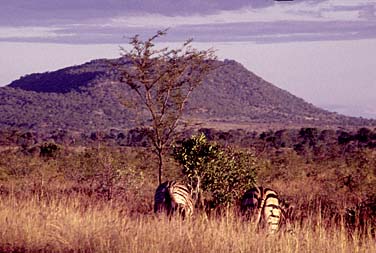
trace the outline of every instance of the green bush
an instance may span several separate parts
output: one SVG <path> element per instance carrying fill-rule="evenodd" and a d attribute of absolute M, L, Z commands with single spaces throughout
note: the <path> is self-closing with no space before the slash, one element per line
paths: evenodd
<path fill-rule="evenodd" d="M 182 141 L 180 146 L 174 147 L 174 157 L 182 166 L 182 172 L 187 177 L 189 185 L 192 187 L 195 199 L 198 205 L 203 205 L 202 191 L 211 196 L 211 202 L 214 207 L 223 205 L 227 206 L 233 204 L 244 192 L 255 184 L 256 180 L 256 159 L 251 153 L 243 151 L 238 151 L 231 149 L 222 149 L 219 145 L 208 143 L 204 134 L 193 136 L 189 139 Z"/>

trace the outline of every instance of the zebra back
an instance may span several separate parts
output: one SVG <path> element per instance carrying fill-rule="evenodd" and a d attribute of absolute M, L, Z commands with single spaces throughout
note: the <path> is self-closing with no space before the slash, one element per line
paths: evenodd
<path fill-rule="evenodd" d="M 167 181 L 158 186 L 155 194 L 154 203 L 154 213 L 161 212 L 166 212 L 170 216 L 174 214 L 177 210 L 183 217 L 191 216 L 193 213 L 194 207 L 192 198 L 189 189 L 183 184 L 179 182 L 175 181 Z"/>
<path fill-rule="evenodd" d="M 280 227 L 281 221 L 281 211 L 280 202 L 278 196 L 278 195 L 274 190 L 267 188 L 264 190 L 263 199 L 263 203 L 264 201 L 262 213 L 263 217 L 262 220 L 264 224 L 267 228 L 269 233 L 274 233 L 278 231 Z"/>
<path fill-rule="evenodd" d="M 253 187 L 244 194 L 241 201 L 241 208 L 242 214 L 246 216 L 250 220 L 258 227 L 262 226 L 267 228 L 269 233 L 274 233 L 279 230 L 280 225 L 282 216 L 281 211 L 278 195 L 275 191 L 269 188 L 259 187 Z"/>

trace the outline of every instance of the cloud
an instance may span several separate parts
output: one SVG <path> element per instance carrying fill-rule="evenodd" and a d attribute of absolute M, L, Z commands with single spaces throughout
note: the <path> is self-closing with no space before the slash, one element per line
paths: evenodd
<path fill-rule="evenodd" d="M 359 5 L 352 4 L 348 4 L 346 9 L 341 5 L 336 4 L 337 0 L 330 0 L 321 3 L 313 4 L 309 2 L 302 1 L 291 4 L 279 4 L 266 6 L 263 8 L 254 8 L 251 6 L 246 6 L 242 8 L 234 10 L 222 10 L 217 12 L 204 15 L 200 14 L 188 15 L 166 15 L 149 13 L 142 15 L 132 15 L 118 16 L 110 19 L 107 25 L 110 26 L 157 27 L 169 26 L 192 25 L 222 24 L 248 22 L 266 22 L 289 21 L 315 21 L 319 22 L 332 21 L 356 21 L 365 19 L 365 15 L 360 15 L 360 12 L 365 12 L 372 13 L 373 5 L 365 6 L 361 1 Z"/>
<path fill-rule="evenodd" d="M 31 23 L 48 24 L 52 23 L 56 24 L 76 22 L 82 20 L 108 18 L 119 15 L 142 15 L 146 13 L 170 16 L 180 15 L 185 16 L 201 14 L 208 14 L 223 10 L 234 10 L 239 9 L 245 6 L 251 6 L 254 8 L 261 8 L 273 4 L 273 0 L 217 0 L 213 1 L 191 0 L 94 0 L 16 0 L 2 0 L 0 11 L 0 25 L 26 25 Z"/>
<path fill-rule="evenodd" d="M 270 0 L 199 1 L 167 0 L 160 1 L 154 0 L 144 1 L 136 0 L 123 1 L 117 0 L 92 0 L 91 5 L 85 0 L 66 1 L 48 0 L 32 1 L 40 3 L 32 5 L 29 1 L 21 0 L 12 5 L 5 5 L 5 10 L 0 10 L 0 20 L 0 40 L 23 41 L 41 41 L 71 43 L 115 43 L 124 42 L 123 35 L 128 36 L 138 34 L 147 36 L 159 29 L 171 28 L 169 40 L 180 40 L 192 37 L 200 41 L 214 40 L 219 41 L 227 41 L 232 40 L 241 41 L 246 40 L 258 42 L 346 39 L 363 38 L 376 38 L 376 20 L 375 16 L 376 0 L 343 1 L 339 0 L 297 0 L 290 2 L 277 2 Z M 15 21 L 16 26 L 5 25 L 1 26 L 2 23 L 9 23 L 9 11 L 13 8 L 22 17 Z M 31 31 L 25 31 L 27 26 L 31 27 Z M 20 2 L 24 4 L 25 8 L 21 8 Z"/>
<path fill-rule="evenodd" d="M 21 39 L 34 38 L 55 38 L 69 36 L 73 36 L 76 34 L 70 33 L 71 34 L 65 33 L 60 33 L 61 29 L 63 28 L 45 27 L 0 27 L 0 40 L 13 39 L 17 39 L 17 38 Z"/>

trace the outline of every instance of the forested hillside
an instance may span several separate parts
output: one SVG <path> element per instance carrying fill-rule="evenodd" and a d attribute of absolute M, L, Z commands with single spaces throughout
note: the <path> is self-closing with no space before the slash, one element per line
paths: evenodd
<path fill-rule="evenodd" d="M 59 129 L 82 132 L 107 131 L 114 129 L 129 129 L 146 122 L 147 114 L 132 105 L 135 96 L 129 88 L 119 84 L 117 74 L 111 67 L 111 62 L 120 62 L 128 67 L 129 62 L 120 59 L 110 60 L 102 59 L 89 62 L 78 66 L 74 66 L 51 72 L 27 75 L 0 89 L 0 128 L 5 129 L 10 127 L 26 129 L 41 132 L 53 131 Z M 320 109 L 287 92 L 267 82 L 246 69 L 240 63 L 230 60 L 216 62 L 217 68 L 207 76 L 203 84 L 193 92 L 184 115 L 183 122 L 218 128 L 223 124 L 229 124 L 236 128 L 250 128 L 258 124 L 282 126 L 309 126 L 332 127 L 340 126 L 344 127 L 376 125 L 374 120 L 368 120 L 360 118 L 348 117 Z"/>

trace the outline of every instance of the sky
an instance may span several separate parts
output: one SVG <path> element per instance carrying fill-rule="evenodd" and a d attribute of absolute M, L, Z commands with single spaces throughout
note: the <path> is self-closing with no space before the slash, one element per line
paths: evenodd
<path fill-rule="evenodd" d="M 161 44 L 173 47 L 179 45 L 188 38 L 193 38 L 195 47 L 204 49 L 214 47 L 220 59 L 233 59 L 243 64 L 246 68 L 279 87 L 317 106 L 348 115 L 376 118 L 376 56 L 376 0 L 304 0 L 284 1 L 260 0 L 83 0 L 0 0 L 0 86 L 6 85 L 22 76 L 35 72 L 46 72 L 100 58 L 114 58 L 119 56 L 119 45 L 126 47 L 129 37 L 137 34 L 146 39 L 158 30 L 169 28 L 167 36 L 161 40 Z"/>

